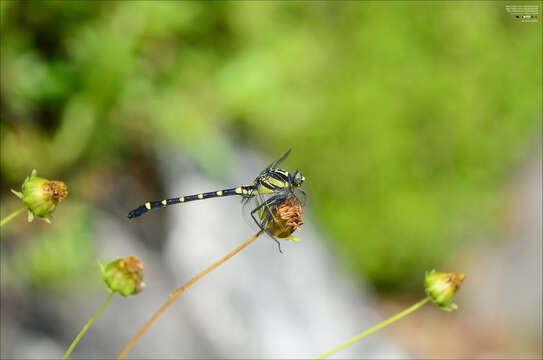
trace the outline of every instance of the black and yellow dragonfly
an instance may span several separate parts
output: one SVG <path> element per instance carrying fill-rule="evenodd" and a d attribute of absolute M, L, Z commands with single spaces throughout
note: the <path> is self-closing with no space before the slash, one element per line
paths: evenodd
<path fill-rule="evenodd" d="M 221 190 L 171 198 L 158 201 L 154 201 L 148 202 L 129 212 L 128 217 L 130 219 L 141 216 L 151 210 L 198 200 L 229 196 L 241 196 L 244 207 L 248 206 L 252 199 L 256 199 L 254 207 L 250 211 L 250 215 L 259 228 L 263 230 L 266 228 L 266 222 L 274 220 L 269 216 L 263 217 L 259 216 L 262 209 L 266 208 L 269 214 L 278 203 L 290 196 L 305 197 L 305 193 L 298 188 L 302 185 L 306 178 L 298 171 L 292 173 L 277 167 L 289 155 L 291 148 L 277 160 L 273 162 L 261 172 L 251 184 Z"/>

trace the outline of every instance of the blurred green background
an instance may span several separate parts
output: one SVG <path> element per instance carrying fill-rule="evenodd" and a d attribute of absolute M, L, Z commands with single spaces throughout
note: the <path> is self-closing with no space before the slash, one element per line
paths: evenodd
<path fill-rule="evenodd" d="M 64 240 L 56 251 L 48 250 L 47 237 L 31 245 L 24 243 L 9 257 L 28 281 L 50 287 L 94 263 L 90 220 L 94 208 L 114 208 L 115 215 L 122 216 L 139 202 L 111 184 L 116 177 L 127 176 L 143 194 L 163 197 L 153 150 L 165 146 L 188 154 L 211 176 L 219 178 L 238 160 L 236 149 L 239 144 L 259 149 L 272 159 L 290 147 L 294 148 L 286 166 L 300 169 L 306 175 L 310 209 L 319 228 L 329 236 L 329 248 L 345 258 L 345 269 L 371 281 L 381 291 L 420 290 L 422 274 L 475 242 L 493 238 L 504 219 L 504 189 L 519 163 L 535 150 L 541 128 L 541 24 L 516 24 L 501 2 L 205 2 L 27 2 L 1 1 L 1 154 L 2 216 L 19 206 L 8 188 L 18 188 L 34 167 L 45 177 L 65 180 L 71 191 L 63 210 L 71 225 L 54 230 L 82 236 L 55 237 Z M 41 224 L 31 226 L 36 237 L 44 237 Z M 3 229 L 3 233 L 16 236 L 21 229 Z M 67 265 L 58 260 L 67 254 L 73 259 Z"/>

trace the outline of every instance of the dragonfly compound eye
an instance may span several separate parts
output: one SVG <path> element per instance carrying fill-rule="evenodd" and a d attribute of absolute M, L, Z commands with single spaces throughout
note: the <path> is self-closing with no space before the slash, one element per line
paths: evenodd
<path fill-rule="evenodd" d="M 293 183 L 295 186 L 299 186 L 304 182 L 305 178 L 299 171 L 296 171 L 293 178 Z"/>

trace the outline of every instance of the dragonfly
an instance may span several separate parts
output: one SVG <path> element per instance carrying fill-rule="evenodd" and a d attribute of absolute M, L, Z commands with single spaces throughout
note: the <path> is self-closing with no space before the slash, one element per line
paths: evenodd
<path fill-rule="evenodd" d="M 258 174 L 252 183 L 231 188 L 185 196 L 180 196 L 157 201 L 150 201 L 132 210 L 128 214 L 128 218 L 131 219 L 138 217 L 152 210 L 178 204 L 182 204 L 193 201 L 230 196 L 241 196 L 243 207 L 245 212 L 249 212 L 250 216 L 259 229 L 263 230 L 277 242 L 277 240 L 270 232 L 266 230 L 269 221 L 274 221 L 272 210 L 282 201 L 288 197 L 294 196 L 304 204 L 306 195 L 304 191 L 298 188 L 304 183 L 305 179 L 301 172 L 297 170 L 293 173 L 279 167 L 280 163 L 290 154 L 291 149 L 288 149 L 280 158 L 273 162 Z M 263 213 L 267 215 L 262 216 Z"/>

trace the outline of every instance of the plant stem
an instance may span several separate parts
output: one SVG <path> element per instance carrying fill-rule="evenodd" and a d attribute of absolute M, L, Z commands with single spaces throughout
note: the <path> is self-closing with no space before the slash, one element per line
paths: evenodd
<path fill-rule="evenodd" d="M 426 304 L 431 298 L 427 297 L 401 312 L 383 321 L 375 326 L 353 338 L 341 345 L 323 354 L 316 358 L 316 360 L 323 359 L 336 352 L 367 336 L 388 325 L 402 318 Z"/>
<path fill-rule="evenodd" d="M 180 288 L 171 293 L 169 298 L 163 305 L 139 331 L 123 349 L 116 359 L 118 360 L 123 359 L 130 350 L 136 343 L 143 334 L 155 321 L 171 304 L 175 299 L 196 282 L 230 258 L 239 252 L 262 234 L 263 229 L 235 249 L 231 252 L 195 277 Z"/>
<path fill-rule="evenodd" d="M 92 324 L 98 317 L 107 306 L 112 299 L 116 292 L 112 292 L 108 297 L 104 303 L 100 308 L 91 318 L 84 326 L 82 329 L 73 341 L 61 360 L 66 360 L 85 333 Z"/>
<path fill-rule="evenodd" d="M 11 220 L 21 213 L 26 209 L 26 206 L 22 206 L 24 207 L 20 208 L 4 218 L 0 222 L 0 227 L 4 226 L 3 225 Z"/>

